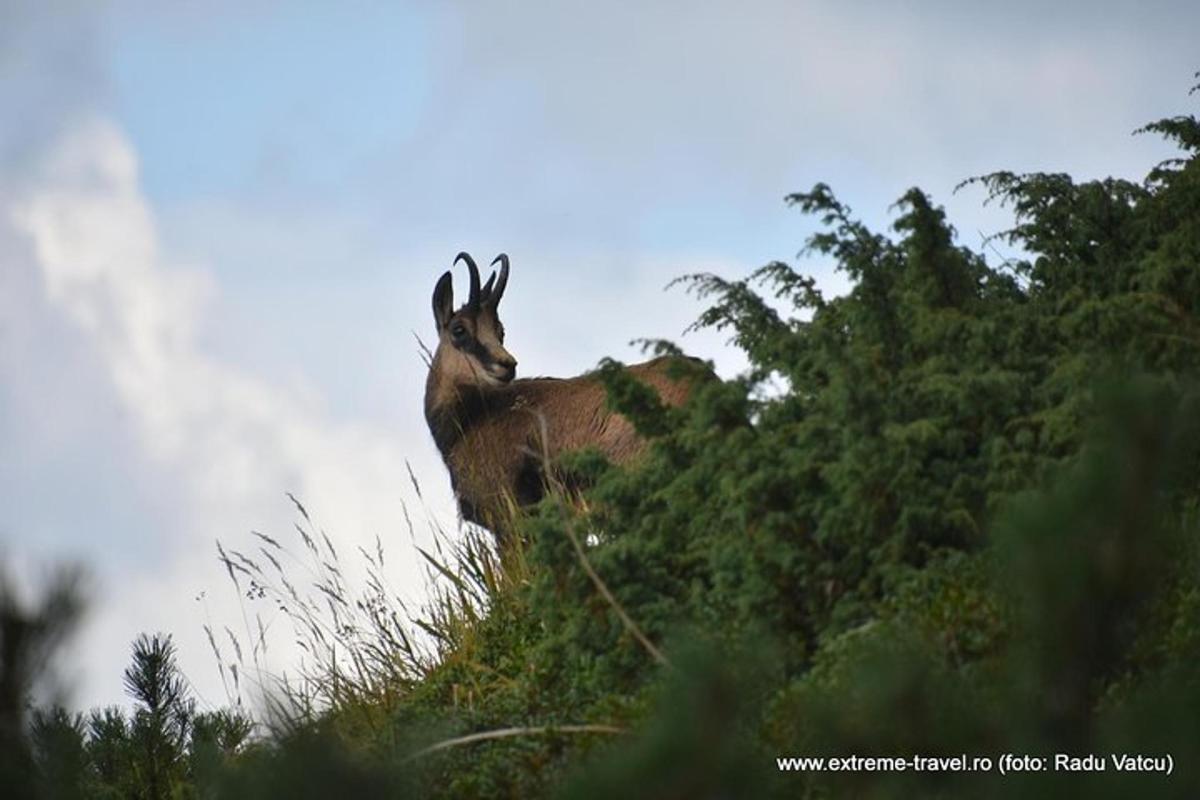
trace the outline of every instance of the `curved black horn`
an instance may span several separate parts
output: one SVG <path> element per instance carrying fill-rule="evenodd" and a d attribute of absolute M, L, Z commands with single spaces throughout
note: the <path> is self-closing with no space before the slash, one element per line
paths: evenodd
<path fill-rule="evenodd" d="M 498 261 L 501 265 L 499 276 L 494 288 L 488 295 L 488 301 L 494 308 L 498 303 L 504 292 L 508 278 L 509 268 L 509 258 L 506 253 L 501 253 L 492 261 L 490 266 L 494 266 Z"/>
<path fill-rule="evenodd" d="M 478 267 L 469 254 L 464 251 L 459 253 L 453 262 L 457 264 L 460 260 L 465 262 L 469 270 L 470 278 L 470 291 L 467 304 L 470 308 L 475 309 L 479 306 L 481 290 L 480 285 L 480 277 Z"/>

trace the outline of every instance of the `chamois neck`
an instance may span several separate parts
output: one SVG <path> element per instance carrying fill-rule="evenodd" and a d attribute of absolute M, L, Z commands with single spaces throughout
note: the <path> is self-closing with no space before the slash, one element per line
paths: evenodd
<path fill-rule="evenodd" d="M 436 444 L 443 455 L 447 455 L 456 443 L 475 425 L 495 411 L 496 407 L 505 405 L 504 399 L 508 394 L 507 387 L 495 387 L 482 385 L 476 382 L 452 381 L 438 369 L 438 362 L 436 357 L 427 378 L 425 396 L 425 417 Z"/>

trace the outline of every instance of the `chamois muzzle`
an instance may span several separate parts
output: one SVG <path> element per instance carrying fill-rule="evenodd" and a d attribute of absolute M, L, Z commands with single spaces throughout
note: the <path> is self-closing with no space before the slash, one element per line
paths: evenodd
<path fill-rule="evenodd" d="M 515 378 L 517 361 L 514 359 L 509 358 L 497 361 L 490 366 L 488 372 L 495 378 L 503 383 L 509 383 Z"/>

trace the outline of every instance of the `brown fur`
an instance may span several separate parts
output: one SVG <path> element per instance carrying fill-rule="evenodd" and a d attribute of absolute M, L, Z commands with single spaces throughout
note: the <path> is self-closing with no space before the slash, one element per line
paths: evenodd
<path fill-rule="evenodd" d="M 434 299 L 439 339 L 426 384 L 425 416 L 447 467 L 464 519 L 483 525 L 501 537 L 514 507 L 535 503 L 544 491 L 543 465 L 565 452 L 594 446 L 615 464 L 627 464 L 642 453 L 647 445 L 625 418 L 606 409 L 606 389 L 592 374 L 566 379 L 545 378 L 511 379 L 516 362 L 503 347 L 503 328 L 496 313 L 499 297 L 488 299 L 486 286 L 482 303 L 469 303 L 450 315 L 448 299 L 438 293 L 451 294 L 444 275 Z M 670 377 L 672 357 L 661 357 L 627 368 L 635 378 L 654 388 L 666 405 L 681 406 L 695 389 L 695 381 Z M 457 343 L 449 331 L 459 325 L 470 330 L 470 341 L 461 335 Z M 503 292 L 505 269 L 499 288 Z"/>

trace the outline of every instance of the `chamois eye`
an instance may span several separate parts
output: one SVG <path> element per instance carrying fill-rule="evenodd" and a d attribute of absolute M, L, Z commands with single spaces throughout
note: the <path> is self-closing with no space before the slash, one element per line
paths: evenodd
<path fill-rule="evenodd" d="M 465 326 L 461 323 L 454 323 L 451 328 L 451 334 L 456 339 L 462 339 L 467 333 Z"/>

